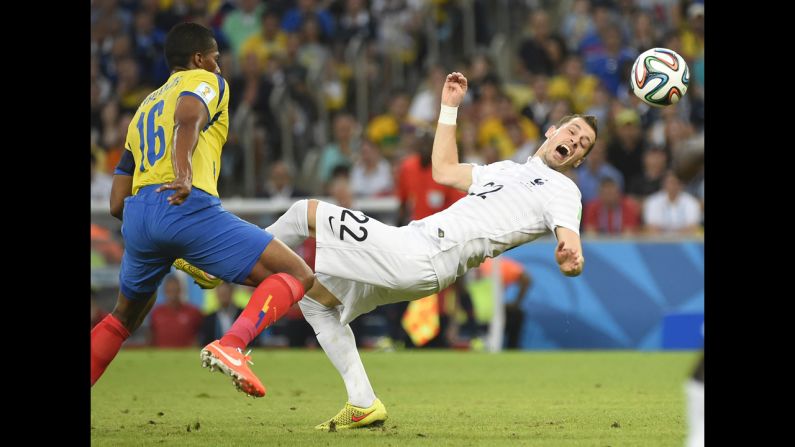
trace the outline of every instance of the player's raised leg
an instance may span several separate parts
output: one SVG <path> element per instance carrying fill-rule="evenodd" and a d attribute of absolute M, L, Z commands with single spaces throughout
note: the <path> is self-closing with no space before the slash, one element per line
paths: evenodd
<path fill-rule="evenodd" d="M 216 368 L 232 378 L 238 389 L 253 397 L 263 397 L 266 389 L 248 366 L 250 359 L 248 355 L 243 354 L 243 349 L 265 329 L 285 314 L 293 304 L 302 298 L 305 290 L 311 288 L 314 281 L 313 273 L 303 260 L 278 239 L 274 239 L 269 242 L 257 261 L 251 268 L 245 280 L 239 282 L 256 287 L 245 309 L 224 336 L 204 347 L 201 352 L 202 366 Z"/>
<path fill-rule="evenodd" d="M 286 211 L 271 225 L 265 229 L 268 232 L 283 242 L 289 247 L 294 249 L 310 236 L 314 236 L 315 216 L 318 201 L 313 199 L 303 199 L 297 201 Z"/>

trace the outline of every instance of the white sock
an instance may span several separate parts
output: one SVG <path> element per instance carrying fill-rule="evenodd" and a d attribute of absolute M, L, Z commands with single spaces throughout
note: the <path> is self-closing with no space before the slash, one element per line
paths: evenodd
<path fill-rule="evenodd" d="M 349 403 L 355 406 L 366 408 L 372 406 L 376 398 L 360 358 L 353 333 L 349 325 L 341 325 L 339 308 L 329 308 L 319 303 L 308 296 L 304 296 L 299 305 L 307 322 L 311 325 L 316 334 L 318 341 L 332 363 L 341 375 L 347 390 Z"/>
<path fill-rule="evenodd" d="M 685 386 L 686 390 L 688 429 L 688 434 L 686 443 L 686 447 L 703 447 L 705 439 L 704 398 L 704 383 L 696 380 L 691 380 Z"/>
<path fill-rule="evenodd" d="M 291 248 L 294 249 L 304 242 L 309 236 L 307 213 L 308 199 L 303 199 L 296 202 L 274 223 L 265 229 L 271 234 Z"/>

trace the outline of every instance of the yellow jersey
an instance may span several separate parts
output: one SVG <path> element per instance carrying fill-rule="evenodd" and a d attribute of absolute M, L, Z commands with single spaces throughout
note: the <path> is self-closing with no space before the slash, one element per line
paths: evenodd
<path fill-rule="evenodd" d="M 161 87 L 147 96 L 138 108 L 128 128 L 125 148 L 132 153 L 135 163 L 133 178 L 132 192 L 134 196 L 142 186 L 167 183 L 176 179 L 172 163 L 173 139 L 175 125 L 174 116 L 178 100 L 181 96 L 190 95 L 200 99 L 207 109 L 208 117 L 207 125 L 200 130 L 198 142 L 192 157 L 193 186 L 217 197 L 217 182 L 220 171 L 221 152 L 228 135 L 229 119 L 228 109 L 229 97 L 227 85 L 222 76 L 202 69 L 175 71 Z"/>

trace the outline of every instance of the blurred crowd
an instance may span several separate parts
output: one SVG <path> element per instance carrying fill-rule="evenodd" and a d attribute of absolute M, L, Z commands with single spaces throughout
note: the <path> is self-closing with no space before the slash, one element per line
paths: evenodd
<path fill-rule="evenodd" d="M 214 29 L 221 52 L 221 71 L 230 84 L 230 133 L 223 154 L 219 188 L 222 197 L 293 197 L 336 194 L 355 198 L 397 195 L 409 210 L 439 197 L 410 197 L 401 186 L 424 151 L 430 151 L 445 73 L 459 70 L 469 78 L 469 92 L 458 118 L 459 145 L 463 162 L 486 163 L 509 158 L 522 163 L 537 149 L 547 128 L 567 113 L 586 113 L 599 117 L 599 139 L 585 164 L 571 175 L 583 193 L 583 230 L 588 234 L 628 235 L 643 233 L 697 234 L 703 221 L 704 4 L 685 0 L 511 0 L 505 1 L 403 0 L 93 0 L 91 10 L 91 111 L 92 199 L 106 200 L 112 171 L 120 157 L 128 125 L 139 102 L 169 76 L 162 52 L 165 33 L 179 21 L 196 21 Z M 690 89 L 678 105 L 660 109 L 647 106 L 628 91 L 628 74 L 637 54 L 655 46 L 673 49 L 684 57 L 691 71 Z"/>
<path fill-rule="evenodd" d="M 396 223 L 403 224 L 445 208 L 464 194 L 434 183 L 430 174 L 430 155 L 445 74 L 458 70 L 469 79 L 469 91 L 459 111 L 457 131 L 461 161 L 482 164 L 508 159 L 523 163 L 534 153 L 548 128 L 568 113 L 584 113 L 598 117 L 600 136 L 584 164 L 570 174 L 583 193 L 582 229 L 586 237 L 656 235 L 687 237 L 702 234 L 704 198 L 704 6 L 702 1 L 661 0 L 91 0 L 91 199 L 107 202 L 113 169 L 121 157 L 128 124 L 141 100 L 165 81 L 170 74 L 162 54 L 165 35 L 176 22 L 195 21 L 213 29 L 221 52 L 220 66 L 230 90 L 230 133 L 223 152 L 219 188 L 221 197 L 293 198 L 325 195 L 350 208 L 355 198 L 396 196 L 401 204 Z M 152 313 L 146 342 L 159 346 L 196 345 L 231 323 L 239 309 L 230 305 L 225 286 L 216 291 L 218 310 L 191 309 L 184 299 L 164 300 Z M 677 105 L 664 108 L 647 107 L 629 91 L 629 71 L 637 54 L 654 47 L 670 48 L 684 57 L 691 72 L 689 91 Z M 92 265 L 118 264 L 121 254 L 120 237 L 92 223 Z M 281 330 L 290 344 L 313 343 L 304 323 L 288 330 L 289 317 Z M 171 278 L 162 285 L 177 297 L 181 285 Z M 303 256 L 313 257 L 311 243 Z M 249 296 L 241 290 L 241 306 Z M 92 306 L 92 317 L 102 309 Z"/>

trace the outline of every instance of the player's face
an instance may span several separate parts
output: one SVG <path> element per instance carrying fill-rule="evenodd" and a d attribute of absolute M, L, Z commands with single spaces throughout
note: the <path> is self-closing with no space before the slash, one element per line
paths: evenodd
<path fill-rule="evenodd" d="M 546 164 L 551 168 L 560 171 L 575 168 L 581 164 L 584 157 L 596 138 L 594 130 L 581 118 L 577 118 L 566 123 L 559 128 L 551 127 L 547 131 L 545 135 L 547 139 L 544 152 L 542 156 Z"/>
<path fill-rule="evenodd" d="M 218 62 L 220 57 L 220 53 L 218 50 L 217 44 L 214 42 L 212 48 L 204 53 L 199 55 L 197 63 L 198 67 L 205 70 L 213 73 L 220 74 L 220 68 Z"/>

